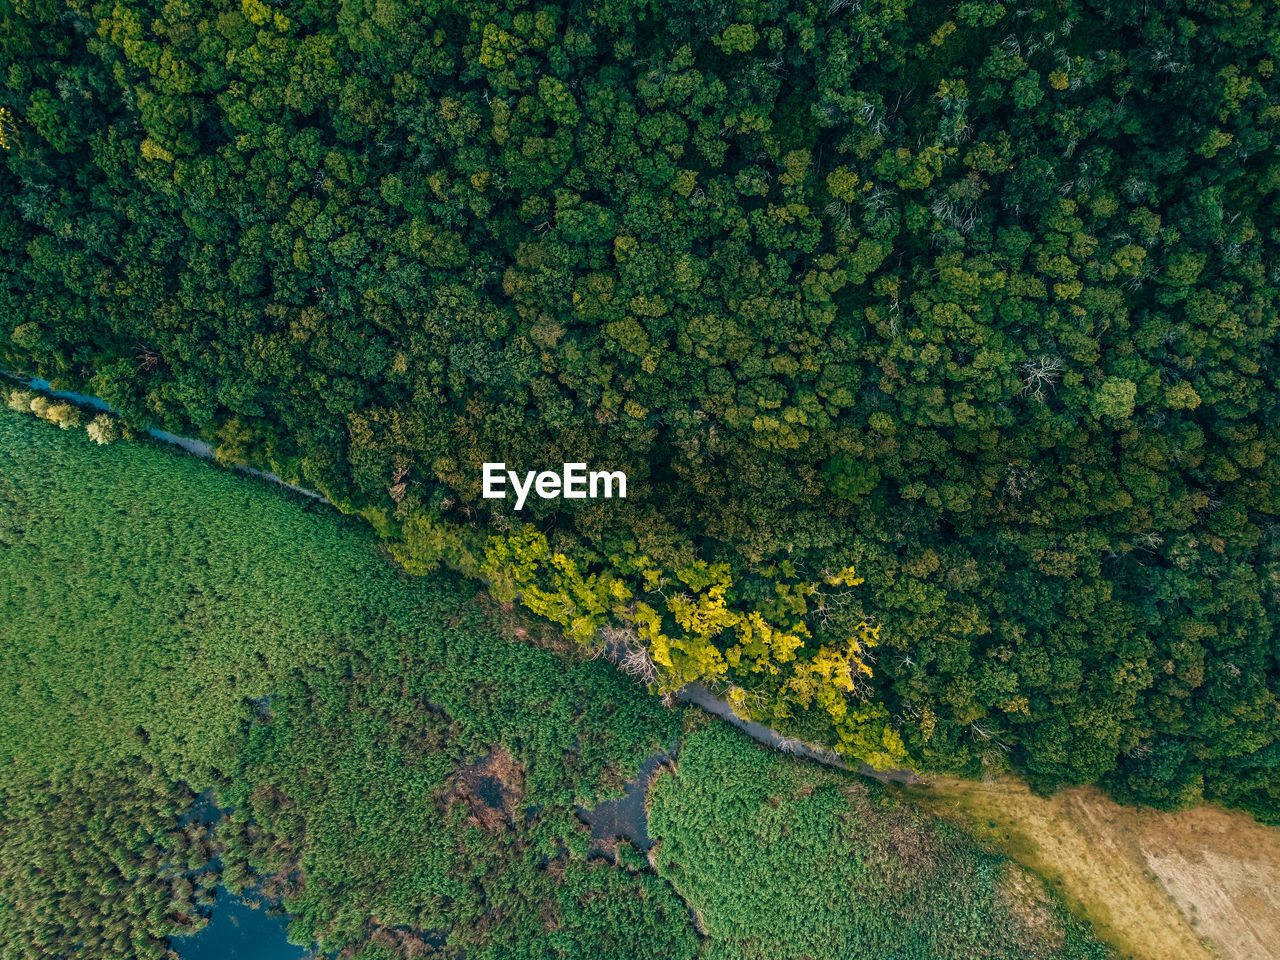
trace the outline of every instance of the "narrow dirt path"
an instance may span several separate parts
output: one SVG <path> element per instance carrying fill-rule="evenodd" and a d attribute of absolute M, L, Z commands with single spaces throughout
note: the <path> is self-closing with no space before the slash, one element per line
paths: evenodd
<path fill-rule="evenodd" d="M 688 684 L 675 694 L 683 702 L 694 704 L 723 719 L 757 741 L 774 749 L 810 759 L 823 764 L 853 771 L 883 782 L 897 782 L 905 784 L 917 784 L 921 782 L 914 770 L 906 769 L 894 769 L 880 770 L 866 763 L 850 766 L 842 755 L 831 750 L 788 737 L 769 727 L 737 716 L 727 702 L 716 697 L 700 684 Z"/>

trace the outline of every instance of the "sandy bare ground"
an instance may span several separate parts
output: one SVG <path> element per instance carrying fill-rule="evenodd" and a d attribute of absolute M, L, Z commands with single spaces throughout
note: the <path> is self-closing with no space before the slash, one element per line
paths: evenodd
<path fill-rule="evenodd" d="M 911 789 L 910 794 L 933 811 L 962 821 L 1048 880 L 1094 924 L 1096 933 L 1129 957 L 1152 960 L 1280 960 L 1280 830 L 1264 827 L 1246 815 L 1209 807 L 1174 814 L 1118 805 L 1093 788 L 1066 789 L 1048 800 L 1033 796 L 1024 784 L 1010 779 L 985 784 L 938 778 L 928 787 Z"/>

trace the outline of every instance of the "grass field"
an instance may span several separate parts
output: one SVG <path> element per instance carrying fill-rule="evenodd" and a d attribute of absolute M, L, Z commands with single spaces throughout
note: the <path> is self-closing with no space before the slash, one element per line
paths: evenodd
<path fill-rule="evenodd" d="M 1041 882 L 1002 854 L 892 796 L 886 787 L 761 748 L 739 732 L 695 714 L 674 768 L 660 775 L 650 790 L 651 861 L 696 912 L 702 929 L 711 936 L 706 960 L 979 960 L 1081 960 L 1111 955 Z"/>
<path fill-rule="evenodd" d="M 150 444 L 95 445 L 85 436 L 0 408 L 0 843 L 0 959 L 82 956 L 89 960 L 165 957 L 164 935 L 197 928 L 211 888 L 265 882 L 293 912 L 293 936 L 366 960 L 387 960 L 444 938 L 474 958 L 633 956 L 655 948 L 674 958 L 693 956 L 699 942 L 683 904 L 662 879 L 586 860 L 588 837 L 575 811 L 610 794 L 639 763 L 680 731 L 680 717 L 607 665 L 511 638 L 493 606 L 473 585 L 452 577 L 410 578 L 396 574 L 363 524 L 284 491 Z M 211 833 L 199 825 L 177 828 L 197 793 L 210 787 L 236 811 Z"/>
<path fill-rule="evenodd" d="M 1174 813 L 1118 805 L 1093 787 L 1062 790 L 1050 798 L 1037 797 L 1021 782 L 1010 779 L 981 783 L 942 778 L 906 793 L 924 807 L 999 845 L 1022 864 L 1045 878 L 1094 924 L 1095 931 L 1125 956 L 1145 960 L 1277 960 L 1280 956 L 1280 830 L 1261 825 L 1247 815 L 1210 806 Z"/>

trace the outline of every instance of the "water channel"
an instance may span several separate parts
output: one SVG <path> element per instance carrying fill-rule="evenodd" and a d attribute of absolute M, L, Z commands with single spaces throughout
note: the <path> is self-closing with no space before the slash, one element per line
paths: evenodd
<path fill-rule="evenodd" d="M 288 942 L 287 931 L 289 920 L 286 915 L 270 911 L 265 905 L 251 897 L 238 897 L 219 886 L 209 924 L 197 933 L 188 936 L 171 938 L 171 946 L 182 960 L 303 960 L 318 956 L 314 952 Z"/>

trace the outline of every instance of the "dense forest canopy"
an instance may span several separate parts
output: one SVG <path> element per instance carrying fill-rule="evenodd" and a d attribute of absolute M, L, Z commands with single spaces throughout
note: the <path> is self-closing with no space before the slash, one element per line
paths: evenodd
<path fill-rule="evenodd" d="M 531 3 L 2 0 L 6 161 L 0 172 L 0 364 L 102 395 L 133 421 L 204 433 L 228 460 L 269 466 L 371 519 L 411 572 L 447 565 L 481 576 L 586 641 L 615 622 L 662 690 L 701 678 L 755 717 L 871 760 L 975 772 L 1014 764 L 1039 784 L 1103 780 L 1117 796 L 1165 805 L 1212 798 L 1276 817 L 1280 795 L 1278 270 L 1280 5 L 1274 0 L 964 0 Z M 482 461 L 531 470 L 574 460 L 628 472 L 628 501 L 532 501 L 520 515 L 479 497 Z"/>

